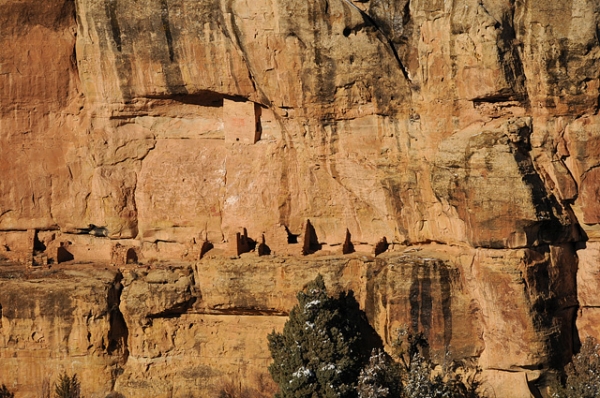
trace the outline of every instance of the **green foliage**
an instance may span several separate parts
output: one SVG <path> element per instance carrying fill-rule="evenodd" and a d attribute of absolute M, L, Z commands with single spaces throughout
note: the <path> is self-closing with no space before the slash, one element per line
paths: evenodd
<path fill-rule="evenodd" d="M 0 388 L 0 398 L 14 398 L 14 393 L 11 393 L 8 389 L 3 383 Z"/>
<path fill-rule="evenodd" d="M 359 398 L 389 398 L 400 397 L 402 388 L 400 380 L 400 369 L 390 356 L 386 354 L 383 350 L 379 349 L 372 351 L 368 364 L 361 370 L 358 381 L 357 389 Z"/>
<path fill-rule="evenodd" d="M 584 342 L 579 353 L 573 357 L 573 361 L 565 367 L 565 385 L 555 384 L 553 389 L 552 398 L 595 398 L 600 396 L 600 345 L 593 337 L 588 337 Z"/>
<path fill-rule="evenodd" d="M 475 398 L 479 396 L 476 391 L 479 385 L 477 379 L 480 369 L 468 369 L 449 360 L 440 368 L 424 355 L 423 351 L 428 347 L 428 343 L 422 333 L 415 334 L 409 333 L 405 330 L 401 330 L 397 339 L 394 344 L 394 352 L 398 360 L 400 371 L 399 375 L 402 385 L 402 391 L 399 397 L 406 398 Z M 471 373 L 470 377 L 466 376 Z"/>
<path fill-rule="evenodd" d="M 344 294 L 336 299 L 328 296 L 322 276 L 311 282 L 297 295 L 298 303 L 292 310 L 281 334 L 274 332 L 268 336 L 269 348 L 274 361 L 269 367 L 269 372 L 280 389 L 275 397 L 280 398 L 476 398 L 478 369 L 469 369 L 451 362 L 441 367 L 429 360 L 424 351 L 429 346 L 422 333 L 414 334 L 401 331 L 393 347 L 395 360 L 380 349 L 370 350 L 368 329 L 362 327 L 366 321 L 353 296 Z"/>
<path fill-rule="evenodd" d="M 54 384 L 55 398 L 81 398 L 80 389 L 80 384 L 77 379 L 77 375 L 70 376 L 66 373 L 62 373 L 59 377 L 58 381 Z"/>
<path fill-rule="evenodd" d="M 357 317 L 356 311 L 352 311 L 353 296 L 343 295 L 337 299 L 328 296 L 322 276 L 320 275 L 297 294 L 298 304 L 293 308 L 281 334 L 274 332 L 268 336 L 269 348 L 274 361 L 269 367 L 269 371 L 280 388 L 277 398 L 287 398 L 317 397 L 321 398 L 346 397 L 357 397 L 356 383 L 361 369 L 367 360 L 367 355 L 363 354 L 364 340 L 359 328 L 360 321 Z"/>
<path fill-rule="evenodd" d="M 413 334 L 409 332 L 404 328 L 398 331 L 398 335 L 396 339 L 393 343 L 393 354 L 398 360 L 402 370 L 405 374 L 410 371 L 412 360 L 422 356 L 422 351 L 430 346 L 422 333 Z"/>
<path fill-rule="evenodd" d="M 428 343 L 422 333 L 414 334 L 402 330 L 393 345 L 395 361 L 381 351 L 373 353 L 368 364 L 361 372 L 358 385 L 359 398 L 478 398 L 476 390 L 479 385 L 476 380 L 479 374 L 479 370 L 459 365 L 449 360 L 444 366 L 437 366 L 425 356 L 424 352 L 428 347 Z"/>

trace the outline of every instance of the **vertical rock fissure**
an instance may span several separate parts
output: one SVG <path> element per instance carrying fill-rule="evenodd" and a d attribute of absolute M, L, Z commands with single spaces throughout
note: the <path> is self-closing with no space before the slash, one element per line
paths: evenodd
<path fill-rule="evenodd" d="M 384 38 L 383 42 L 387 45 L 392 53 L 403 75 L 408 82 L 411 82 L 410 76 L 401 59 L 395 47 L 392 42 L 377 24 L 373 18 L 353 4 L 352 4 L 350 0 L 342 0 L 360 13 L 363 18 L 373 26 L 380 35 Z"/>
<path fill-rule="evenodd" d="M 169 19 L 169 13 L 168 4 L 166 0 L 161 0 L 160 4 L 161 6 L 161 18 L 162 28 L 165 34 L 166 39 L 168 48 L 170 62 L 174 62 L 174 56 L 173 39 L 170 26 Z"/>
<path fill-rule="evenodd" d="M 109 30 L 117 51 L 115 55 L 117 63 L 115 62 L 120 91 L 125 102 L 131 101 L 133 96 L 132 89 L 131 79 L 133 75 L 133 70 L 130 58 L 123 50 L 122 31 L 118 18 L 118 4 L 117 0 L 107 0 L 105 3 L 105 12 L 110 24 Z M 100 24 L 96 24 L 92 22 L 92 26 L 95 26 L 98 34 L 99 44 L 100 48 L 109 50 L 111 46 L 106 38 L 108 34 L 106 27 Z"/>
<path fill-rule="evenodd" d="M 107 305 L 109 322 L 107 354 L 116 357 L 116 360 L 113 362 L 111 372 L 111 391 L 114 391 L 118 377 L 124 372 L 124 368 L 129 356 L 128 341 L 129 331 L 123 315 L 120 309 L 121 296 L 123 288 L 122 282 L 123 276 L 119 271 L 108 289 L 107 296 Z"/>
<path fill-rule="evenodd" d="M 108 291 L 107 301 L 109 320 L 108 342 L 107 353 L 110 355 L 116 355 L 120 357 L 121 364 L 124 364 L 127 360 L 129 355 L 128 344 L 128 339 L 129 331 L 123 315 L 119 308 L 121 299 L 121 295 L 123 288 L 121 281 L 123 279 L 123 275 L 119 272 L 116 276 Z"/>
<path fill-rule="evenodd" d="M 536 225 L 531 226 L 528 232 L 526 227 L 528 245 L 532 245 L 536 243 L 557 241 L 565 232 L 555 212 L 560 216 L 562 212 L 562 208 L 553 194 L 549 192 L 542 179 L 535 169 L 534 163 L 526 149 L 521 145 L 517 145 L 513 143 L 509 143 L 516 163 L 522 176 L 523 181 L 531 188 L 531 197 L 536 215 L 537 221 Z"/>
<path fill-rule="evenodd" d="M 431 278 L 431 267 L 427 264 L 421 267 L 422 273 L 422 277 L 420 281 L 420 288 L 421 308 L 419 316 L 422 327 L 422 331 L 427 339 L 431 341 L 431 335 L 433 315 L 432 281 Z"/>
<path fill-rule="evenodd" d="M 105 4 L 107 13 L 109 18 L 112 36 L 116 46 L 118 52 L 122 52 L 121 31 L 117 16 L 117 0 L 108 0 Z"/>
<path fill-rule="evenodd" d="M 271 102 L 269 98 L 260 87 L 256 81 L 255 74 L 252 70 L 252 65 L 241 40 L 242 36 L 242 33 L 238 27 L 235 18 L 235 14 L 233 11 L 233 7 L 232 0 L 228 0 L 225 5 L 226 12 L 230 15 L 231 32 L 227 32 L 227 27 L 225 27 L 224 34 L 232 39 L 232 41 L 240 55 L 245 62 L 248 74 L 248 77 L 252 85 L 254 91 L 260 98 L 260 102 L 268 107 L 271 107 Z"/>
<path fill-rule="evenodd" d="M 509 23 L 508 18 L 503 18 L 502 23 L 502 32 L 500 37 L 503 42 L 503 48 L 499 48 L 499 54 L 500 60 L 506 80 L 510 82 L 517 100 L 521 101 L 527 108 L 529 105 L 529 97 L 527 89 L 525 70 L 518 45 L 513 44 L 517 42 L 516 33 L 513 24 Z M 512 58 L 512 62 L 507 62 L 507 58 Z"/>
<path fill-rule="evenodd" d="M 73 69 L 74 75 L 78 79 L 79 75 L 77 56 L 77 46 L 76 33 L 73 41 L 73 46 L 71 58 L 71 65 Z M 79 32 L 79 19 L 77 13 L 77 5 L 75 1 L 72 1 L 72 9 L 68 11 L 70 11 L 73 25 L 75 29 L 74 32 Z M 53 210 L 50 208 L 50 212 Z M 73 82 L 70 83 L 73 84 Z"/>
<path fill-rule="evenodd" d="M 443 334 L 444 348 L 448 351 L 451 342 L 453 330 L 452 317 L 452 303 L 451 280 L 450 272 L 448 268 L 445 264 L 440 263 L 438 266 L 440 285 L 441 300 L 443 321 Z"/>
<path fill-rule="evenodd" d="M 410 313 L 411 325 L 410 325 L 412 333 L 417 333 L 419 330 L 419 318 L 420 308 L 419 295 L 420 291 L 419 280 L 419 269 L 417 265 L 413 265 L 411 277 L 411 284 L 409 290 L 409 295 Z"/>
<path fill-rule="evenodd" d="M 186 87 L 178 60 L 176 59 L 175 48 L 177 28 L 173 27 L 170 21 L 170 12 L 168 2 L 167 0 L 160 0 L 160 25 L 164 34 L 167 46 L 168 60 L 163 55 L 163 51 L 156 51 L 161 54 L 160 56 L 160 60 L 165 76 L 168 93 L 172 95 L 188 95 L 189 93 Z"/>

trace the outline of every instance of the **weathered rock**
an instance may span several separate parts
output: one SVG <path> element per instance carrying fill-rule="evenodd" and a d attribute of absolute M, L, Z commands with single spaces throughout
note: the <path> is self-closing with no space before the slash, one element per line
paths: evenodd
<path fill-rule="evenodd" d="M 576 302 L 573 286 L 563 283 L 573 272 L 558 267 L 575 254 L 568 246 L 516 252 L 511 251 L 454 249 L 444 255 L 436 245 L 422 248 L 418 253 L 388 254 L 374 258 L 361 255 L 299 259 L 292 257 L 257 257 L 245 255 L 235 260 L 208 257 L 192 266 L 131 267 L 103 270 L 93 266 L 71 265 L 52 271 L 6 267 L 2 270 L 2 334 L 4 341 L 0 349 L 0 357 L 7 358 L 15 352 L 17 357 L 0 364 L 0 369 L 21 395 L 40 390 L 43 377 L 24 380 L 19 358 L 35 355 L 38 366 L 55 370 L 46 375 L 53 378 L 62 369 L 77 372 L 83 377 L 86 395 L 103 396 L 113 389 L 128 396 L 150 395 L 159 397 L 171 394 L 211 396 L 229 379 L 260 391 L 259 380 L 265 380 L 265 369 L 270 360 L 266 346 L 266 334 L 282 327 L 289 309 L 296 303 L 295 293 L 320 272 L 333 294 L 351 291 L 386 346 L 390 346 L 400 328 L 423 331 L 431 345 L 430 355 L 441 361 L 449 350 L 455 358 L 479 357 L 486 383 L 493 387 L 499 372 L 525 372 L 524 380 L 535 381 L 540 375 L 538 370 L 563 359 L 572 339 L 571 323 Z M 33 292 L 28 299 L 19 301 L 17 297 L 23 289 Z M 80 354 L 86 358 L 85 363 L 73 362 Z M 523 391 L 530 387 L 524 381 L 518 388 Z"/>
<path fill-rule="evenodd" d="M 118 290 L 118 271 L 79 267 L 77 269 L 57 271 L 38 271 L 32 274 L 21 269 L 2 268 L 2 280 L 0 320 L 0 363 L 3 382 L 20 396 L 31 397 L 41 394 L 44 381 L 52 383 L 61 371 L 76 372 L 83 385 L 84 392 L 97 392 L 95 396 L 105 396 L 100 391 L 110 391 L 119 367 L 123 359 L 122 352 L 116 348 L 127 345 L 127 336 L 122 334 L 118 318 L 118 295 L 113 291 Z M 88 387 L 88 380 L 94 382 Z"/>

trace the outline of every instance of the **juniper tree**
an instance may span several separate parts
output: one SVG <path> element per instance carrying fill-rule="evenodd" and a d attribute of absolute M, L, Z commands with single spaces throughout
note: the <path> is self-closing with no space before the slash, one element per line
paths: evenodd
<path fill-rule="evenodd" d="M 600 345 L 593 337 L 588 337 L 584 342 L 579 353 L 573 357 L 573 361 L 565 367 L 565 385 L 554 385 L 554 391 L 551 398 L 594 398 L 600 396 Z"/>
<path fill-rule="evenodd" d="M 397 338 L 394 343 L 394 353 L 398 361 L 399 374 L 402 385 L 401 398 L 477 398 L 479 369 L 465 366 L 449 361 L 436 371 L 436 364 L 424 355 L 424 350 L 430 346 L 422 333 L 413 334 L 405 330 L 400 330 Z M 467 377 L 470 372 L 472 377 Z"/>
<path fill-rule="evenodd" d="M 7 387 L 3 384 L 0 387 L 0 398 L 14 398 L 14 393 L 10 392 Z"/>
<path fill-rule="evenodd" d="M 59 377 L 58 382 L 54 385 L 55 395 L 56 398 L 81 398 L 80 389 L 80 384 L 77 378 L 77 375 L 70 376 L 66 373 L 62 373 Z"/>
<path fill-rule="evenodd" d="M 360 319 L 356 318 L 357 311 L 353 311 L 349 301 L 356 300 L 352 297 L 344 294 L 338 299 L 328 296 L 322 276 L 320 275 L 297 294 L 298 303 L 291 311 L 282 333 L 273 332 L 268 336 L 269 348 L 274 361 L 268 368 L 275 382 L 279 384 L 280 390 L 276 397 L 281 398 L 310 398 L 357 397 L 356 384 L 360 371 L 369 356 L 365 354 L 365 342 L 359 329 Z"/>
<path fill-rule="evenodd" d="M 359 398 L 397 398 L 401 396 L 400 368 L 382 349 L 378 349 L 372 351 L 368 364 L 361 370 L 358 381 L 357 389 Z"/>

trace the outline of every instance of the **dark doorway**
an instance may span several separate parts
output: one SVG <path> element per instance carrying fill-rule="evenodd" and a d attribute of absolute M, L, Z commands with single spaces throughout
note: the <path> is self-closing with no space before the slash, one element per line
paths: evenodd
<path fill-rule="evenodd" d="M 138 257 L 137 253 L 134 248 L 129 248 L 126 253 L 126 264 L 137 264 L 138 262 Z"/>
<path fill-rule="evenodd" d="M 57 258 L 56 256 L 57 263 L 61 263 L 70 261 L 74 260 L 74 257 L 72 253 L 70 253 L 64 245 L 61 245 L 57 250 Z"/>

